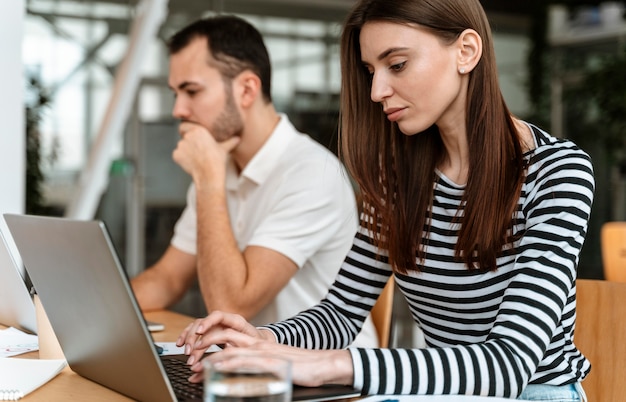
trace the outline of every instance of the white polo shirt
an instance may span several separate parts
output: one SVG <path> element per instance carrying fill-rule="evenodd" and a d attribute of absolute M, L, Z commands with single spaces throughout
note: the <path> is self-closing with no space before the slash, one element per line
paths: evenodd
<path fill-rule="evenodd" d="M 270 137 L 239 175 L 232 160 L 228 163 L 226 175 L 227 204 L 233 232 L 241 251 L 252 245 L 272 249 L 286 256 L 296 263 L 300 269 L 273 301 L 258 313 L 251 322 L 257 326 L 286 319 L 316 304 L 326 295 L 351 245 L 358 223 L 354 193 L 347 174 L 337 158 L 328 150 L 307 135 L 298 132 L 285 115 L 281 115 L 280 122 Z M 182 251 L 196 255 L 196 192 L 193 183 L 187 193 L 187 205 L 175 227 L 172 245 Z M 355 344 L 359 346 L 377 346 L 375 330 L 369 317 Z"/>

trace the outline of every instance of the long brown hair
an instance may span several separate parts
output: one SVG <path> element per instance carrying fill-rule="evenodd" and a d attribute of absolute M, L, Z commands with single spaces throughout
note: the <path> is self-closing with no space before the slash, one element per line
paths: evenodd
<path fill-rule="evenodd" d="M 396 125 L 386 119 L 380 106 L 370 100 L 370 77 L 362 63 L 359 42 L 360 29 L 367 21 L 385 21 L 403 24 L 417 24 L 433 33 L 446 43 L 453 43 L 465 29 L 473 29 L 481 36 L 483 44 L 482 58 L 470 74 L 467 105 L 467 132 L 470 157 L 468 179 L 461 203 L 463 210 L 455 253 L 469 268 L 496 269 L 496 258 L 504 246 L 511 243 L 512 220 L 524 178 L 524 159 L 518 134 L 499 87 L 491 32 L 487 18 L 478 0 L 361 0 L 352 10 L 345 23 L 341 40 L 341 65 L 342 73 L 340 145 L 342 159 L 360 187 L 365 212 L 372 214 L 367 224 L 379 248 L 388 252 L 389 262 L 395 271 L 419 270 L 419 263 L 425 256 L 423 241 L 429 234 L 429 209 L 432 205 L 435 170 L 446 153 L 437 127 L 433 126 L 421 133 L 409 136 L 402 134 Z"/>

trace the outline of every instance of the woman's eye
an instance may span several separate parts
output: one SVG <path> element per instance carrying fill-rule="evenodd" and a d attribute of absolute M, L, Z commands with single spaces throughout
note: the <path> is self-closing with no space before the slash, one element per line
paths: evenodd
<path fill-rule="evenodd" d="M 398 63 L 391 66 L 390 69 L 397 72 L 402 70 L 405 67 L 406 63 L 407 62 L 400 62 L 402 63 Z"/>

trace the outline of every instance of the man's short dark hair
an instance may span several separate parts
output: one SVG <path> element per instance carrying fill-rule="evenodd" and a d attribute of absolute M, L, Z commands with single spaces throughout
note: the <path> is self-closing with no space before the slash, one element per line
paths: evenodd
<path fill-rule="evenodd" d="M 214 61 L 207 61 L 214 64 L 225 79 L 231 80 L 245 70 L 252 70 L 261 80 L 263 97 L 267 102 L 271 102 L 271 66 L 268 53 L 261 34 L 256 28 L 243 19 L 236 16 L 225 15 L 205 18 L 192 23 L 173 35 L 168 42 L 168 47 L 170 55 L 177 53 L 190 44 L 196 38 L 206 38 L 208 43 L 208 49 Z"/>

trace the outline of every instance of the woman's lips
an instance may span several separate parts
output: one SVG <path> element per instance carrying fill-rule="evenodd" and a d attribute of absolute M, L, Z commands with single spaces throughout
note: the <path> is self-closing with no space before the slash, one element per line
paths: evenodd
<path fill-rule="evenodd" d="M 405 109 L 403 108 L 391 108 L 384 110 L 384 112 L 387 116 L 388 120 L 393 122 L 399 119 L 402 113 Z"/>

